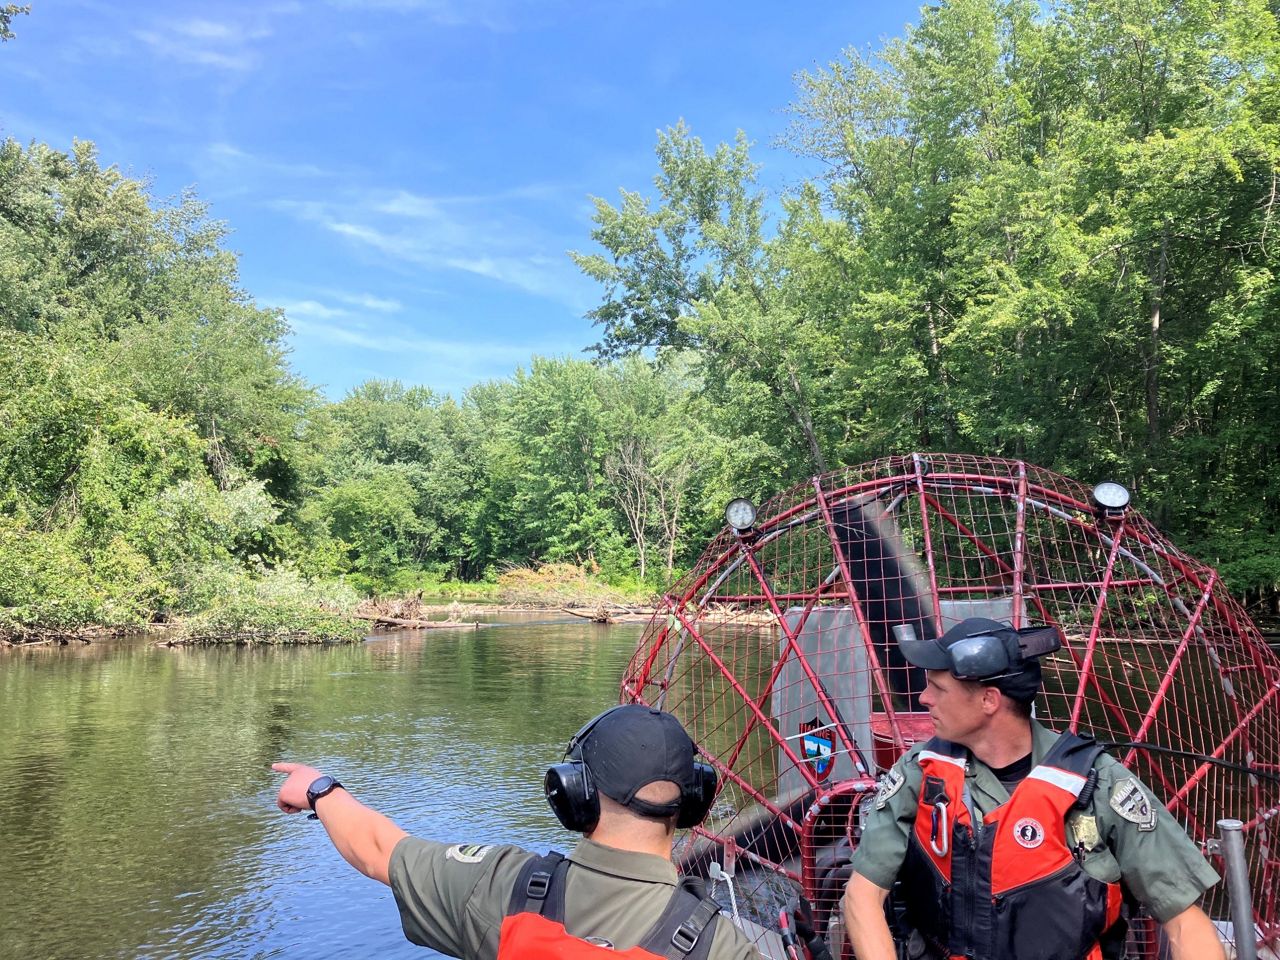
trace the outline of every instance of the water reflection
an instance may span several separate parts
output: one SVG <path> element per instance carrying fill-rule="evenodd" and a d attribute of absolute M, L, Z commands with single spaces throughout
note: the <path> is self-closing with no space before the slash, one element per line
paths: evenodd
<path fill-rule="evenodd" d="M 370 955 L 411 958 L 431 955 L 403 941 L 390 892 L 346 867 L 329 846 L 318 824 L 273 812 L 271 761 L 281 757 L 313 762 L 336 774 L 357 794 L 413 832 L 442 839 L 515 842 L 542 848 L 570 843 L 540 799 L 541 773 L 584 719 L 616 698 L 617 679 L 640 634 L 638 628 L 575 624 L 506 626 L 458 632 L 398 633 L 355 647 L 164 649 L 139 640 L 7 652 L 0 663 L 0 956 L 67 958 L 116 957 L 256 957 Z"/>

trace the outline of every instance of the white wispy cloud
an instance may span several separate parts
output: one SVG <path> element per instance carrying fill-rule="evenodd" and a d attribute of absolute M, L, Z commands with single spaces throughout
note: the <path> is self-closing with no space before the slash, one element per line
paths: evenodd
<path fill-rule="evenodd" d="M 236 34 L 231 25 L 198 18 L 174 22 L 172 28 L 175 33 L 195 39 L 202 40 L 224 41 L 234 39 Z"/>
<path fill-rule="evenodd" d="M 331 319 L 343 317 L 348 315 L 346 310 L 327 306 L 315 300 L 296 300 L 278 302 L 274 305 L 284 310 L 287 317 L 291 320 L 301 317 L 312 317 L 322 319 Z"/>
<path fill-rule="evenodd" d="M 575 345 L 549 342 L 475 341 L 425 335 L 403 327 L 369 326 L 359 320 L 352 323 L 294 318 L 291 323 L 297 348 L 311 351 L 340 350 L 346 361 L 338 377 L 341 382 L 329 386 L 340 392 L 362 379 L 391 378 L 430 384 L 433 390 L 460 396 L 476 382 L 510 376 L 515 367 L 527 366 L 533 356 L 563 355 L 577 351 Z"/>
<path fill-rule="evenodd" d="M 283 310 L 290 319 L 307 318 L 322 320 L 346 319 L 355 321 L 357 326 L 362 324 L 361 316 L 367 310 L 379 315 L 379 323 L 386 322 L 382 318 L 404 310 L 401 301 L 365 293 L 353 293 L 337 290 L 323 289 L 314 291 L 314 296 L 300 298 L 274 297 L 261 298 L 264 303 Z"/>
<path fill-rule="evenodd" d="M 291 178 L 302 177 L 322 177 L 330 175 L 328 171 L 312 163 L 290 162 L 248 152 L 232 144 L 224 142 L 213 142 L 204 149 L 205 158 L 210 166 L 221 172 L 239 176 L 252 175 L 278 175 Z"/>
<path fill-rule="evenodd" d="M 206 38 L 192 37 L 171 28 L 167 30 L 139 30 L 134 32 L 134 36 L 161 57 L 193 65 L 211 67 L 222 70 L 240 72 L 252 69 L 258 61 L 254 52 L 239 44 L 216 45 L 208 42 Z"/>
<path fill-rule="evenodd" d="M 233 18 L 218 20 L 205 16 L 163 19 L 151 22 L 132 32 L 132 36 L 158 57 L 192 65 L 233 73 L 244 73 L 257 67 L 262 59 L 259 50 L 262 42 L 275 35 L 275 19 L 300 13 L 303 6 L 292 0 L 243 9 Z"/>
<path fill-rule="evenodd" d="M 495 31 L 509 31 L 515 28 L 514 14 L 519 4 L 489 0 L 329 0 L 330 5 L 340 9 L 366 12 L 385 12 L 419 16 L 441 26 L 476 26 Z"/>
<path fill-rule="evenodd" d="M 482 277 L 583 310 L 591 300 L 584 281 L 563 252 L 571 243 L 548 234 L 534 216 L 524 213 L 520 202 L 565 204 L 564 189 L 535 183 L 489 195 L 430 196 L 402 190 L 365 193 L 339 201 L 276 201 L 273 206 L 356 244 L 403 263 L 432 270 L 460 272 Z"/>
<path fill-rule="evenodd" d="M 399 301 L 394 299 L 381 297 L 365 293 L 350 293 L 332 290 L 325 290 L 326 295 L 342 303 L 368 310 L 372 310 L 382 313 L 396 313 L 403 310 L 403 304 Z"/>
<path fill-rule="evenodd" d="M 533 354 L 549 352 L 545 345 L 504 342 L 483 342 L 456 340 L 420 335 L 404 330 L 396 331 L 314 321 L 302 319 L 291 322 L 294 332 L 321 341 L 395 355 L 415 354 L 433 358 L 443 363 L 472 365 L 479 357 L 488 365 L 496 365 L 508 370 L 520 363 L 527 363 Z"/>

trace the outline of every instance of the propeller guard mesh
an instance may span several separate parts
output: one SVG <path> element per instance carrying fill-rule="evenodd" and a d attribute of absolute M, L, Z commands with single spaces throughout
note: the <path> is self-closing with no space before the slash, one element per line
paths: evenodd
<path fill-rule="evenodd" d="M 1037 718 L 1053 729 L 1074 729 L 1120 745 L 1111 752 L 1144 780 L 1204 850 L 1222 817 L 1243 820 L 1259 942 L 1266 947 L 1280 938 L 1275 904 L 1280 867 L 1271 822 L 1280 810 L 1280 661 L 1210 567 L 1184 554 L 1134 509 L 1112 519 L 1097 515 L 1085 485 L 1023 462 L 961 455 L 912 454 L 842 469 L 799 485 L 761 506 L 754 529 L 743 535 L 726 528 L 711 542 L 692 571 L 665 595 L 622 679 L 622 699 L 661 705 L 679 716 L 721 775 L 720 792 L 708 822 L 685 837 L 676 855 L 684 870 L 708 875 L 714 864 L 734 871 L 738 908 L 761 927 L 761 945 L 776 929 L 777 906 L 799 886 L 814 904 L 821 930 L 838 917 L 848 855 L 858 839 L 861 810 L 881 773 L 910 743 L 931 736 L 932 725 L 915 700 L 924 679 L 897 653 L 892 627 L 934 632 L 970 615 L 1060 627 L 1066 645 L 1044 662 L 1045 688 L 1036 701 Z M 1155 956 L 1155 924 L 1138 918 L 1132 935 L 1137 956 Z M 1227 935 L 1229 911 L 1221 884 L 1201 904 Z"/>

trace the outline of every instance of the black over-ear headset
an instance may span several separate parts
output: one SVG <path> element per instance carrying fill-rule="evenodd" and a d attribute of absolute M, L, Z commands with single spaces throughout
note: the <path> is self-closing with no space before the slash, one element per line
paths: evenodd
<path fill-rule="evenodd" d="M 566 748 L 564 761 L 549 767 L 544 779 L 544 793 L 553 812 L 566 829 L 577 832 L 586 832 L 594 827 L 600 816 L 599 796 L 592 776 L 582 757 L 582 745 L 597 724 L 625 704 L 609 708 L 587 722 L 572 738 Z M 676 815 L 676 827 L 685 829 L 701 823 L 708 813 L 714 798 L 718 780 L 715 769 L 709 764 L 694 760 L 691 778 L 681 785 L 681 797 L 669 804 L 655 804 L 634 797 L 626 806 L 645 817 L 663 818 Z"/>

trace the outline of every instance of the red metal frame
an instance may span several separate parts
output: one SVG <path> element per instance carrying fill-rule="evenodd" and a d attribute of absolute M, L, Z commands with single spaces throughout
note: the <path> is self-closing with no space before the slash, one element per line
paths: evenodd
<path fill-rule="evenodd" d="M 1280 860 L 1273 856 L 1273 821 L 1280 817 L 1280 786 L 1269 776 L 1246 777 L 1206 758 L 1248 765 L 1261 774 L 1280 772 L 1280 662 L 1212 569 L 1184 555 L 1134 509 L 1117 521 L 1095 517 L 1086 486 L 1022 461 L 948 454 L 896 456 L 814 478 L 760 506 L 756 529 L 743 538 L 726 529 L 709 546 L 690 574 L 665 596 L 622 681 L 623 698 L 659 703 L 681 715 L 721 774 L 727 812 L 696 832 L 726 848 L 726 856 L 796 881 L 813 897 L 822 867 L 822 818 L 873 788 L 871 779 L 856 774 L 825 783 L 782 731 L 796 728 L 787 703 L 813 703 L 832 719 L 853 691 L 867 699 L 898 752 L 910 744 L 918 724 L 895 713 L 893 670 L 884 657 L 888 621 L 874 619 L 883 587 L 862 559 L 846 555 L 833 521 L 833 508 L 847 502 L 888 501 L 894 523 L 916 539 L 911 555 L 929 589 L 929 607 L 940 623 L 947 604 L 959 601 L 1005 604 L 1015 626 L 1026 616 L 1062 628 L 1065 650 L 1048 661 L 1041 715 L 1052 727 L 1088 728 L 1102 740 L 1159 744 L 1174 754 L 1125 746 L 1122 761 L 1138 770 L 1197 840 L 1206 841 L 1218 816 L 1236 816 L 1244 823 L 1264 942 L 1280 941 Z M 857 644 L 865 654 L 860 675 L 830 673 L 837 639 L 805 628 L 820 605 L 849 606 L 853 624 L 841 643 Z M 794 842 L 795 860 L 776 861 L 740 844 L 736 824 L 747 822 L 751 805 L 767 811 Z M 814 791 L 804 816 L 785 813 L 776 797 L 784 775 Z M 856 731 L 838 722 L 832 736 L 842 755 L 860 753 Z M 785 609 L 799 609 L 790 625 Z M 809 692 L 797 700 L 796 683 Z"/>

